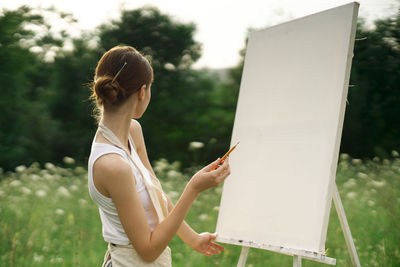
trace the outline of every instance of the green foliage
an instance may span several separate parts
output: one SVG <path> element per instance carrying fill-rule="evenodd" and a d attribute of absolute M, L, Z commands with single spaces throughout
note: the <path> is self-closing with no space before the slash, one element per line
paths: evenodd
<path fill-rule="evenodd" d="M 198 43 L 194 41 L 193 36 L 195 29 L 195 24 L 185 24 L 175 21 L 169 16 L 161 13 L 157 8 L 151 7 L 145 7 L 134 10 L 126 11 L 122 11 L 121 18 L 117 21 L 113 21 L 109 24 L 100 26 L 100 45 L 105 51 L 116 45 L 122 44 L 131 45 L 145 54 L 152 57 L 152 63 L 156 73 L 165 72 L 165 64 L 169 63 L 178 68 L 186 68 L 200 57 L 200 47 Z"/>
<path fill-rule="evenodd" d="M 386 157 L 390 156 L 391 149 L 400 150 L 400 143 L 399 139 L 400 133 L 400 44 L 399 36 L 400 28 L 400 11 L 397 16 L 377 21 L 375 29 L 368 30 L 360 23 L 355 38 L 364 39 L 355 42 L 354 54 L 350 84 L 355 86 L 349 88 L 345 119 L 344 124 L 341 151 L 359 157 L 371 157 L 375 155 Z"/>
<path fill-rule="evenodd" d="M 41 169 L 38 163 L 34 163 L 27 168 L 22 165 L 17 168 L 15 173 L 10 173 L 2 177 L 0 189 L 1 216 L 0 259 L 3 266 L 40 266 L 52 264 L 59 266 L 74 266 L 82 264 L 82 266 L 101 265 L 101 260 L 96 252 L 104 250 L 104 245 L 98 235 L 101 230 L 98 221 L 98 210 L 93 206 L 87 191 L 87 171 L 81 167 L 75 167 L 73 163 L 64 164 L 64 168 L 56 166 L 50 163 L 45 163 L 45 168 Z M 66 162 L 70 161 L 66 158 Z M 86 264 L 90 262 L 94 264 Z"/>
<path fill-rule="evenodd" d="M 192 159 L 203 163 L 215 158 L 226 149 L 229 145 L 237 96 L 229 87 L 219 84 L 216 77 L 210 77 L 206 72 L 190 70 L 190 65 L 200 57 L 200 45 L 192 39 L 195 29 L 194 24 L 183 24 L 162 13 L 158 9 L 150 7 L 129 11 L 123 11 L 120 20 L 114 21 L 107 25 L 100 26 L 100 45 L 104 51 L 118 44 L 125 44 L 132 45 L 150 57 L 154 69 L 155 77 L 152 87 L 152 98 L 150 106 L 141 120 L 150 158 L 166 157 L 172 160 L 181 160 L 184 166 L 193 165 Z M 197 152 L 200 156 L 187 157 L 187 147 L 192 140 L 200 141 L 206 144 L 205 149 Z"/>
<path fill-rule="evenodd" d="M 155 80 L 152 86 L 152 99 L 149 107 L 141 120 L 150 159 L 165 158 L 182 161 L 183 167 L 206 163 L 223 154 L 229 145 L 243 66 L 245 49 L 241 51 L 242 58 L 238 65 L 228 71 L 228 81 L 222 81 L 208 72 L 191 69 L 191 65 L 201 56 L 201 45 L 193 39 L 196 28 L 193 23 L 182 23 L 152 7 L 121 11 L 121 17 L 75 39 L 64 30 L 56 32 L 46 18 L 46 12 L 56 15 L 61 21 L 71 24 L 76 22 L 72 15 L 51 9 L 45 10 L 22 7 L 14 11 L 4 10 L 0 15 L 0 86 L 2 94 L 0 101 L 0 166 L 6 170 L 11 170 L 17 165 L 48 161 L 59 163 L 64 155 L 72 156 L 81 164 L 85 165 L 96 126 L 92 115 L 92 105 L 88 100 L 90 93 L 87 85 L 92 79 L 95 66 L 103 52 L 116 45 L 125 44 L 133 46 L 151 58 L 155 74 Z M 348 100 L 341 147 L 341 151 L 359 157 L 369 157 L 376 155 L 388 157 L 391 149 L 400 150 L 399 71 L 400 67 L 399 24 L 400 12 L 396 16 L 377 21 L 375 29 L 366 29 L 361 22 L 357 31 L 357 38 L 368 38 L 362 41 L 356 41 L 351 78 Z M 202 142 L 204 147 L 188 152 L 187 148 L 192 141 Z"/>
<path fill-rule="evenodd" d="M 46 107 L 45 103 L 41 101 L 42 87 L 46 82 L 45 70 L 49 68 L 46 63 L 40 60 L 39 55 L 32 53 L 29 48 L 40 42 L 44 43 L 43 39 L 37 36 L 35 32 L 28 27 L 43 25 L 44 21 L 42 16 L 34 14 L 30 8 L 26 7 L 22 7 L 14 11 L 10 11 L 4 10 L 0 17 L 0 60 L 2 63 L 0 66 L 0 86 L 2 95 L 0 99 L 0 113 L 2 114 L 0 118 L 0 145 L 1 165 L 7 169 L 22 163 L 30 162 L 47 158 L 48 154 L 42 150 L 42 146 L 47 140 L 44 129 L 51 123 Z M 31 142 L 33 138 L 36 142 Z"/>
<path fill-rule="evenodd" d="M 16 172 L 0 174 L 0 255 L 0 261 L 7 266 L 46 266 L 52 264 L 59 266 L 97 266 L 101 264 L 106 247 L 101 235 L 101 224 L 96 206 L 90 198 L 87 189 L 87 170 L 74 166 L 74 160 L 66 157 L 62 166 L 56 166 L 48 162 L 42 169 L 37 162 L 28 167 L 18 165 Z M 339 162 L 336 181 L 362 266 L 398 266 L 400 262 L 400 231 L 397 226 L 400 216 L 398 207 L 400 203 L 400 161 L 397 151 L 393 151 L 394 160 L 376 158 L 364 161 L 342 154 Z M 194 251 L 176 236 L 170 244 L 174 266 L 233 266 L 237 264 L 240 252 L 240 246 L 223 244 L 226 249 L 221 255 L 207 257 Z M 222 188 L 218 187 L 202 193 L 194 203 L 186 220 L 197 232 L 214 232 L 219 209 L 219 205 Z M 195 172 L 196 167 L 189 173 L 182 173 L 180 162 L 169 163 L 165 158 L 154 162 L 154 169 L 162 184 L 164 190 L 175 203 L 178 199 L 191 175 Z M 332 205 L 326 243 L 327 255 L 337 259 L 337 266 L 351 266 L 351 262 L 336 212 Z M 246 266 L 291 266 L 292 257 L 258 249 L 250 248 Z M 327 265 L 303 259 L 303 266 L 325 266 Z"/>
<path fill-rule="evenodd" d="M 86 162 L 88 156 L 90 152 L 91 141 L 95 132 L 95 121 L 92 116 L 93 107 L 89 99 L 90 92 L 89 83 L 93 78 L 94 69 L 98 60 L 101 56 L 99 52 L 89 46 L 89 40 L 93 37 L 89 35 L 73 40 L 74 48 L 72 51 L 64 51 L 56 56 L 50 76 L 46 99 L 47 105 L 52 118 L 57 121 L 55 134 L 54 132 L 50 143 L 54 161 L 60 162 L 61 158 L 60 155 L 69 155 L 74 157 L 80 162 Z"/>

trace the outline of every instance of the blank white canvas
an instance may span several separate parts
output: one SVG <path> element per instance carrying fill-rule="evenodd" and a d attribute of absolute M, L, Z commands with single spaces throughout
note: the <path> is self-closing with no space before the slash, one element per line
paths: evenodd
<path fill-rule="evenodd" d="M 345 108 L 358 8 L 358 3 L 352 3 L 259 31 L 250 33 L 246 54 L 231 144 L 240 143 L 230 156 L 231 176 L 225 181 L 217 224 L 218 241 L 238 244 L 239 240 L 252 243 L 257 246 L 261 244 L 322 253 L 325 249 L 325 242 L 330 209 Z"/>

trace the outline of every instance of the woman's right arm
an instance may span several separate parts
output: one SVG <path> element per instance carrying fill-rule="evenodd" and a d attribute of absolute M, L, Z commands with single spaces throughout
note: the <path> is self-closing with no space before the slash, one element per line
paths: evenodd
<path fill-rule="evenodd" d="M 135 180 L 130 165 L 117 155 L 109 155 L 106 160 L 104 157 L 98 159 L 94 167 L 96 177 L 105 189 L 111 196 L 117 209 L 120 220 L 128 237 L 135 249 L 144 260 L 150 262 L 154 261 L 164 250 L 178 230 L 182 223 L 193 202 L 202 191 L 219 185 L 230 173 L 229 162 L 225 161 L 217 170 L 213 169 L 219 165 L 219 159 L 205 167 L 193 176 L 187 185 L 179 200 L 168 216 L 152 231 L 149 227 L 143 206 L 139 196 L 136 190 Z"/>

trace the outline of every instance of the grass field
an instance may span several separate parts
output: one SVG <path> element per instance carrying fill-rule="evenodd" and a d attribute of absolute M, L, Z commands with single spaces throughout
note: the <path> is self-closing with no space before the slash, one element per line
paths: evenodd
<path fill-rule="evenodd" d="M 106 247 L 101 235 L 101 225 L 97 208 L 88 195 L 87 184 L 87 172 L 85 168 L 75 166 L 72 159 L 66 157 L 64 166 L 57 166 L 47 162 L 42 168 L 36 163 L 28 167 L 20 166 L 12 173 L 0 173 L 0 266 L 100 266 Z M 393 151 L 394 160 L 377 159 L 363 161 L 341 154 L 336 180 L 362 266 L 400 266 L 400 160 L 397 153 Z M 194 251 L 175 236 L 171 245 L 174 266 L 236 266 L 240 252 L 240 247 L 225 244 L 226 251 L 219 255 L 209 258 Z M 215 231 L 221 192 L 221 187 L 204 192 L 194 204 L 187 217 L 187 222 L 198 232 Z M 165 160 L 160 160 L 154 163 L 154 168 L 163 185 L 164 190 L 176 202 L 190 176 L 179 171 L 179 163 L 169 163 Z M 327 256 L 337 258 L 337 266 L 352 266 L 335 209 L 332 207 L 326 243 Z M 246 266 L 292 266 L 292 257 L 258 249 L 250 249 Z M 303 260 L 303 266 L 327 266 L 324 264 Z M 194 173 L 194 168 L 184 173 Z"/>

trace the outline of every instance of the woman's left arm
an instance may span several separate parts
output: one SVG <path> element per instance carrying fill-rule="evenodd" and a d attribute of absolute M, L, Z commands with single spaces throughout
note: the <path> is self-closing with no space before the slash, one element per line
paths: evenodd
<path fill-rule="evenodd" d="M 215 254 L 218 254 L 225 249 L 212 241 L 216 238 L 216 234 L 204 233 L 199 234 L 195 231 L 194 231 L 184 220 L 176 234 L 187 244 L 195 250 L 208 256 L 211 256 Z M 132 138 L 136 148 L 137 153 L 145 167 L 155 176 L 156 176 L 154 171 L 151 165 L 148 157 L 141 126 L 139 122 L 133 119 L 132 118 L 130 128 L 130 134 Z M 171 211 L 174 206 L 172 202 L 167 195 L 168 203 L 168 210 Z"/>

